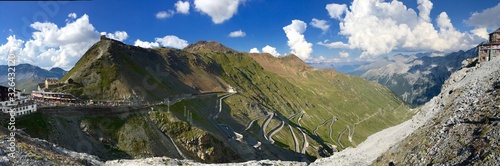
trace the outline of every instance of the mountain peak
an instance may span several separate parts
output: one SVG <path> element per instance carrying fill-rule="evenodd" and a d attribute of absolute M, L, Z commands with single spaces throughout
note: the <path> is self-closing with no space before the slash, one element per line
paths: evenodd
<path fill-rule="evenodd" d="M 232 49 L 225 46 L 218 42 L 212 41 L 199 41 L 197 42 L 189 45 L 183 49 L 184 51 L 193 52 L 213 52 L 232 53 L 238 53 L 238 51 Z"/>

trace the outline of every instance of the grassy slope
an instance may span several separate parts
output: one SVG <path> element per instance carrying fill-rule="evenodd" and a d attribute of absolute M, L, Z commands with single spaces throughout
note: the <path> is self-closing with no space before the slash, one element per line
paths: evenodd
<path fill-rule="evenodd" d="M 302 110 L 308 112 L 301 120 L 302 125 L 310 132 L 323 121 L 332 117 L 337 117 L 338 121 L 333 126 L 334 130 L 333 137 L 336 138 L 346 125 L 352 125 L 371 115 L 375 114 L 372 118 L 358 125 L 353 139 L 354 143 L 359 143 L 372 133 L 399 123 L 408 118 L 407 113 L 408 107 L 386 88 L 378 84 L 367 81 L 361 78 L 342 74 L 331 75 L 323 71 L 315 71 L 300 73 L 294 76 L 286 75 L 281 76 L 266 70 L 248 56 L 242 55 L 211 54 L 210 56 L 222 66 L 224 80 L 238 89 L 239 94 L 225 100 L 230 107 L 230 112 L 234 118 L 245 123 L 263 113 L 256 113 L 255 106 L 262 109 L 266 108 L 270 111 L 277 111 L 287 117 Z M 328 130 L 326 126 L 319 134 L 325 141 L 335 145 L 334 141 L 328 139 Z M 289 147 L 293 147 L 291 137 L 284 136 L 277 141 L 288 143 Z M 349 145 L 346 135 L 341 141 L 345 145 Z M 248 119 L 244 117 L 250 115 Z"/>
<path fill-rule="evenodd" d="M 315 70 L 293 71 L 294 67 L 300 67 L 300 63 L 294 62 L 292 57 L 282 61 L 293 62 L 290 70 L 277 72 L 266 68 L 247 55 L 239 53 L 217 53 L 206 51 L 192 53 L 180 50 L 161 48 L 155 50 L 145 49 L 129 46 L 121 46 L 113 51 L 113 56 L 109 62 L 118 62 L 116 66 L 105 61 L 88 64 L 92 59 L 91 55 L 97 54 L 98 47 L 104 42 L 97 42 L 82 58 L 69 73 L 62 80 L 68 79 L 71 75 L 85 69 L 93 69 L 98 72 L 101 80 L 98 84 L 88 87 L 102 93 L 113 84 L 113 81 L 120 80 L 131 88 L 141 87 L 147 91 L 143 94 L 157 98 L 183 93 L 193 93 L 195 89 L 202 92 L 213 91 L 221 91 L 221 87 L 226 83 L 237 88 L 238 94 L 226 99 L 224 103 L 224 110 L 219 117 L 218 121 L 229 125 L 236 131 L 241 131 L 251 119 L 264 115 L 266 111 L 274 111 L 286 118 L 303 110 L 307 113 L 303 117 L 301 123 L 311 140 L 312 132 L 316 126 L 333 117 L 338 119 L 333 126 L 332 138 L 336 139 L 342 130 L 348 125 L 353 129 L 355 123 L 359 123 L 355 128 L 352 145 L 348 140 L 346 133 L 342 137 L 341 142 L 344 146 L 354 145 L 361 142 L 370 134 L 403 121 L 408 118 L 407 113 L 408 107 L 399 99 L 387 89 L 376 83 L 366 81 L 360 78 L 329 71 Z M 193 118 L 200 124 L 200 128 L 214 133 L 218 133 L 208 122 L 209 111 L 213 110 L 216 97 L 204 99 L 187 101 L 176 104 L 173 112 L 179 119 L 183 119 L 183 106 L 188 104 L 193 112 Z M 276 134 L 275 140 L 289 149 L 293 149 L 293 142 L 287 127 Z M 318 133 L 322 141 L 338 146 L 334 141 L 329 139 L 328 124 L 319 128 Z M 148 82 L 156 84 L 156 89 L 146 89 L 144 84 L 139 84 L 147 77 Z M 158 67 L 163 72 L 169 72 L 168 79 L 158 76 Z M 248 132 L 258 135 L 260 129 L 257 124 Z M 116 67 L 117 73 L 112 70 L 100 70 L 110 66 Z M 274 119 L 267 131 L 278 124 Z M 292 125 L 297 126 L 297 118 L 290 121 Z M 297 137 L 302 140 L 300 133 L 295 129 Z M 307 150 L 311 154 L 317 153 L 311 148 Z M 311 145 L 317 147 L 318 143 L 310 141 Z M 89 65 L 97 65 L 97 68 L 89 68 Z M 112 77 L 114 80 L 105 80 Z M 259 125 L 263 122 L 261 118 Z"/>

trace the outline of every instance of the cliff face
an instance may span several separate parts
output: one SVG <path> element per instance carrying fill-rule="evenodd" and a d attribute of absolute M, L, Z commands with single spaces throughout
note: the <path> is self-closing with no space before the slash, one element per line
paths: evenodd
<path fill-rule="evenodd" d="M 427 109 L 436 109 L 436 115 L 423 126 L 417 130 L 410 136 L 392 148 L 376 161 L 377 164 L 386 164 L 392 161 L 397 165 L 420 165 L 435 164 L 440 165 L 444 164 L 449 165 L 500 165 L 500 143 L 498 140 L 500 137 L 500 128 L 499 124 L 500 116 L 500 58 L 496 58 L 489 62 L 484 62 L 478 67 L 464 68 L 454 73 L 445 83 L 439 96 L 435 97 L 436 102 L 429 102 L 423 107 L 421 111 L 430 111 Z"/>

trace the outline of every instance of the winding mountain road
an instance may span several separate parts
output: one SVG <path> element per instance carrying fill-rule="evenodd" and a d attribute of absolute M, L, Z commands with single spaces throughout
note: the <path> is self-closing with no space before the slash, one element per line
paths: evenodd
<path fill-rule="evenodd" d="M 306 136 L 305 132 L 301 131 L 303 130 L 299 128 L 299 130 L 302 134 L 303 138 L 303 141 L 301 153 L 304 154 L 306 153 L 306 150 L 309 145 L 308 141 L 307 140 L 307 134 Z"/>
<path fill-rule="evenodd" d="M 300 115 L 297 120 L 297 124 L 300 126 L 301 126 L 300 121 L 303 116 L 305 113 L 303 110 L 300 114 Z"/>
<path fill-rule="evenodd" d="M 332 118 L 329 128 L 329 136 L 330 140 L 331 140 L 337 143 L 337 144 L 339 143 L 335 141 L 332 137 L 332 131 L 333 131 L 332 127 L 334 123 L 337 119 L 336 117 L 332 117 Z"/>
<path fill-rule="evenodd" d="M 288 123 L 287 125 L 292 136 L 294 141 L 294 144 L 295 152 L 299 152 L 300 150 L 299 144 L 296 136 L 294 132 L 293 133 L 293 129 Z"/>
<path fill-rule="evenodd" d="M 318 136 L 317 131 L 319 128 L 319 127 L 324 125 L 329 121 L 332 119 L 333 119 L 333 117 L 331 118 L 326 120 L 322 123 L 317 126 L 316 127 L 313 131 L 314 134 Z"/>
<path fill-rule="evenodd" d="M 222 100 L 236 93 L 229 93 L 223 96 L 218 100 L 218 104 L 216 104 L 216 106 L 215 113 L 211 114 L 209 118 L 210 120 L 223 135 L 225 137 L 230 138 L 234 138 L 235 134 L 234 133 L 230 127 L 226 125 L 222 126 L 214 119 L 217 118 L 219 113 L 222 111 Z"/>
<path fill-rule="evenodd" d="M 258 120 L 268 116 L 269 115 L 265 115 L 258 117 L 254 119 L 247 124 L 245 129 L 240 132 L 241 133 L 245 132 L 246 130 L 250 129 L 250 128 L 253 124 L 254 122 Z"/>
<path fill-rule="evenodd" d="M 278 120 L 280 120 L 281 123 L 274 129 L 269 132 L 267 137 L 268 137 L 270 143 L 273 144 L 274 144 L 275 141 L 272 138 L 272 136 L 282 129 L 285 123 L 279 116 L 276 116 Z"/>
<path fill-rule="evenodd" d="M 268 113 L 268 117 L 267 118 L 263 123 L 262 127 L 262 131 L 263 137 L 267 140 L 269 140 L 266 135 L 265 132 L 266 134 L 266 129 L 271 119 L 273 118 L 274 114 L 275 113 Z"/>

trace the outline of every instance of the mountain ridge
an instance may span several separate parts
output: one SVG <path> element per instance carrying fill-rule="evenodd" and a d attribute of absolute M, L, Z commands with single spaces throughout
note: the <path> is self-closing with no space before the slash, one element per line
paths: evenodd
<path fill-rule="evenodd" d="M 25 63 L 16 65 L 16 89 L 25 90 L 25 93 L 29 93 L 33 90 L 37 90 L 38 84 L 43 82 L 47 78 L 55 78 L 59 79 L 63 77 L 67 72 L 67 71 L 57 67 L 52 68 L 49 70 L 43 69 L 37 66 L 32 65 L 30 64 Z M 0 65 L 0 70 L 6 71 L 0 75 L 0 80 L 8 80 L 7 69 L 9 65 Z M 2 81 L 0 84 L 3 85 L 8 85 L 7 81 Z"/>
<path fill-rule="evenodd" d="M 385 58 L 381 60 L 373 62 L 369 64 L 360 66 L 351 73 L 362 77 L 369 80 L 375 81 L 386 86 L 407 102 L 417 106 L 422 105 L 438 94 L 439 94 L 441 86 L 448 77 L 455 71 L 459 70 L 464 60 L 475 57 L 477 54 L 477 48 L 472 48 L 466 51 L 460 51 L 446 54 L 440 53 L 423 53 L 412 55 L 397 55 Z M 437 54 L 441 55 L 443 56 L 437 56 Z"/>
<path fill-rule="evenodd" d="M 84 117 L 68 119 L 50 114 L 42 116 L 53 131 L 39 132 L 54 135 L 71 131 L 73 135 L 80 133 L 80 141 L 92 140 L 92 147 L 98 148 L 100 152 L 88 152 L 106 159 L 116 159 L 116 155 L 109 156 L 104 152 L 118 150 L 117 154 L 125 154 L 130 157 L 152 157 L 152 155 L 164 155 L 155 149 L 162 147 L 168 149 L 172 146 L 149 147 L 155 144 L 160 131 L 171 137 L 173 141 L 185 154 L 198 161 L 212 162 L 217 161 L 225 162 L 269 159 L 278 160 L 296 160 L 311 161 L 351 146 L 355 146 L 370 134 L 406 119 L 412 114 L 402 100 L 380 84 L 330 70 L 317 70 L 309 66 L 296 56 L 274 57 L 268 54 L 256 54 L 233 52 L 219 42 L 199 42 L 184 50 L 169 48 L 160 48 L 148 49 L 132 46 L 110 39 L 105 39 L 94 44 L 81 58 L 62 80 L 73 79 L 74 83 L 61 86 L 53 90 L 70 93 L 85 100 L 106 100 L 131 101 L 133 105 L 156 103 L 153 111 L 146 109 L 136 116 L 124 115 L 108 117 Z M 243 141 L 230 141 L 224 129 L 219 129 L 217 123 L 241 134 Z M 72 150 L 79 150 L 62 134 L 61 137 L 50 137 L 48 141 L 54 141 Z M 204 149 L 194 145 L 197 140 L 204 140 L 208 138 L 213 142 Z M 234 154 L 234 158 L 206 158 L 211 155 L 225 153 Z M 97 125 L 88 125 L 89 122 L 111 121 L 119 126 Z M 99 141 L 95 133 L 104 133 L 107 141 Z M 223 152 L 208 150 L 216 145 L 224 148 Z M 65 121 L 80 125 L 54 126 Z M 235 88 L 238 93 L 228 96 L 229 87 Z M 166 99 L 171 101 L 170 112 L 167 113 Z M 143 140 L 145 145 L 135 143 L 131 139 Z M 189 110 L 192 120 L 187 120 L 185 111 Z M 219 108 L 217 117 L 213 117 L 215 108 Z M 214 51 L 207 49 L 213 46 L 218 47 Z M 151 135 L 134 134 L 139 133 L 154 133 Z M 142 129 L 126 126 L 143 126 Z M 146 156 L 141 151 L 148 152 Z M 111 147 L 118 149 L 105 149 Z"/>

